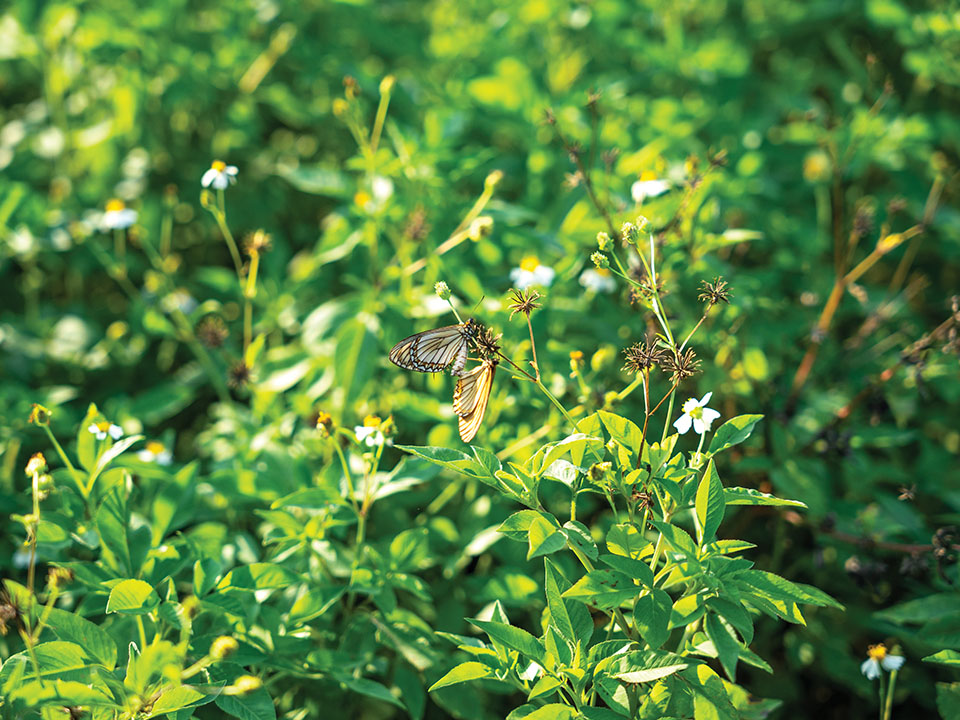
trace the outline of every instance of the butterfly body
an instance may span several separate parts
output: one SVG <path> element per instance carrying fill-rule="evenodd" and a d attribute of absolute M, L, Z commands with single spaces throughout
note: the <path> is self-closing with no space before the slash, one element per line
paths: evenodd
<path fill-rule="evenodd" d="M 452 375 L 460 375 L 465 364 L 471 344 L 480 333 L 481 328 L 474 320 L 469 319 L 462 323 L 433 329 L 407 337 L 396 344 L 390 352 L 389 357 L 392 362 L 402 368 L 422 372 L 438 373 L 450 367 Z"/>
<path fill-rule="evenodd" d="M 483 419 L 492 387 L 493 380 L 498 362 L 496 358 L 486 358 L 476 367 L 467 372 L 460 375 L 457 381 L 453 401 L 453 408 L 458 417 L 458 428 L 461 439 L 468 444 L 475 436 Z"/>

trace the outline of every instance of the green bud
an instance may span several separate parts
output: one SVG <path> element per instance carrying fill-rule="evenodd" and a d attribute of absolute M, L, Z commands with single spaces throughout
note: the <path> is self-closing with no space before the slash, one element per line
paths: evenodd
<path fill-rule="evenodd" d="M 600 231 L 597 235 L 597 242 L 599 250 L 604 252 L 610 249 L 611 245 L 611 239 L 608 233 Z"/>
<path fill-rule="evenodd" d="M 602 253 L 598 252 L 594 252 L 591 256 L 591 260 L 597 268 L 608 268 L 610 263 L 608 257 Z"/>
<path fill-rule="evenodd" d="M 435 285 L 435 291 L 438 297 L 444 301 L 448 300 L 451 296 L 451 291 L 447 284 L 443 281 L 438 281 Z"/>

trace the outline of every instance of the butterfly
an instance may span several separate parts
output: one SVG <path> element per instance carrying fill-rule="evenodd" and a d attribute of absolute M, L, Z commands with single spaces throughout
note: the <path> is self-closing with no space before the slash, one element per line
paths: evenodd
<path fill-rule="evenodd" d="M 458 417 L 458 426 L 460 437 L 464 442 L 469 443 L 475 436 L 483 419 L 492 387 L 495 371 L 499 361 L 494 358 L 486 358 L 478 366 L 467 372 L 460 375 L 456 384 L 453 401 L 453 408 Z"/>
<path fill-rule="evenodd" d="M 396 344 L 389 353 L 389 359 L 401 368 L 423 372 L 440 372 L 449 366 L 453 375 L 459 375 L 465 365 L 470 345 L 479 335 L 482 329 L 480 325 L 471 318 L 462 323 L 429 330 L 407 337 Z"/>

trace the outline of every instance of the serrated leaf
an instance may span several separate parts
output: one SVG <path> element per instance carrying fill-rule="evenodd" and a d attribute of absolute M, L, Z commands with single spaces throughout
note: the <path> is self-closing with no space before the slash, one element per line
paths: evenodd
<path fill-rule="evenodd" d="M 609 567 L 620 572 L 647 587 L 652 588 L 654 584 L 654 574 L 650 567 L 644 562 L 634 558 L 618 555 L 604 555 L 599 557 L 600 561 Z"/>
<path fill-rule="evenodd" d="M 544 661 L 544 648 L 539 640 L 523 629 L 498 621 L 487 621 L 471 618 L 470 622 L 483 630 L 492 639 L 511 649 L 516 650 L 529 659 L 536 661 L 542 665 Z"/>
<path fill-rule="evenodd" d="M 749 438 L 756 424 L 762 419 L 764 415 L 740 415 L 729 420 L 716 430 L 709 446 L 708 453 L 712 456 L 744 441 Z"/>
<path fill-rule="evenodd" d="M 146 614 L 156 609 L 160 603 L 160 599 L 153 587 L 144 581 L 136 579 L 126 579 L 114 586 L 111 591 L 106 606 L 106 612 L 137 615 Z"/>
<path fill-rule="evenodd" d="M 740 644 L 730 628 L 716 615 L 708 613 L 705 623 L 705 630 L 717 650 L 718 658 L 727 676 L 731 682 L 735 681 L 736 668 L 740 653 Z"/>
<path fill-rule="evenodd" d="M 732 487 L 724 489 L 723 496 L 726 505 L 780 506 L 807 508 L 806 504 L 800 501 L 780 498 L 775 496 L 752 488 Z"/>
<path fill-rule="evenodd" d="M 673 674 L 689 667 L 690 661 L 679 655 L 651 650 L 629 652 L 617 659 L 617 670 L 611 672 L 611 676 L 625 683 L 638 683 L 651 682 Z"/>
<path fill-rule="evenodd" d="M 282 566 L 274 563 L 254 563 L 249 565 L 234 568 L 223 577 L 217 585 L 218 589 L 262 590 L 284 588 L 299 581 L 299 576 Z"/>
<path fill-rule="evenodd" d="M 661 533 L 664 538 L 674 551 L 678 552 L 692 559 L 696 559 L 697 555 L 697 546 L 689 535 L 685 531 L 674 525 L 660 521 L 652 520 L 651 522 Z"/>
<path fill-rule="evenodd" d="M 442 677 L 429 688 L 427 692 L 432 692 L 435 690 L 455 684 L 481 679 L 496 678 L 496 673 L 491 667 L 482 663 L 474 661 L 468 661 L 456 666 Z"/>
<path fill-rule="evenodd" d="M 47 612 L 47 619 L 46 623 L 61 640 L 74 643 L 82 647 L 93 658 L 109 670 L 113 670 L 116 664 L 117 656 L 117 647 L 110 635 L 94 623 L 76 614 L 56 608 L 50 608 Z"/>
<path fill-rule="evenodd" d="M 588 605 L 606 609 L 618 607 L 622 603 L 637 596 L 640 590 L 629 576 L 614 570 L 595 569 L 591 571 L 577 581 L 570 589 L 563 593 L 563 597 L 577 600 Z"/>
<path fill-rule="evenodd" d="M 556 552 L 564 548 L 566 544 L 566 538 L 557 527 L 539 515 L 532 519 L 528 532 L 528 547 L 527 560 Z"/>
<path fill-rule="evenodd" d="M 561 636 L 569 645 L 572 649 L 576 644 L 576 635 L 569 615 L 561 595 L 562 590 L 560 586 L 561 577 L 559 572 L 549 558 L 545 558 L 544 562 L 545 568 L 545 583 L 544 587 L 548 607 L 550 614 L 550 625 L 555 627 Z"/>
<path fill-rule="evenodd" d="M 596 544 L 593 540 L 588 529 L 581 523 L 574 521 L 568 521 L 563 526 L 561 530 L 571 548 L 575 548 L 591 560 L 596 560 L 598 556 L 598 550 Z"/>
<path fill-rule="evenodd" d="M 673 607 L 672 598 L 664 590 L 657 588 L 638 598 L 634 607 L 634 621 L 644 641 L 652 648 L 659 648 L 668 639 L 670 634 L 669 623 Z"/>
<path fill-rule="evenodd" d="M 738 575 L 738 580 L 744 581 L 761 591 L 769 597 L 786 601 L 830 607 L 843 610 L 844 606 L 824 592 L 811 586 L 793 582 L 769 572 L 753 569 L 744 571 Z"/>
<path fill-rule="evenodd" d="M 276 720 L 276 711 L 273 701 L 265 689 L 261 688 L 253 692 L 242 696 L 220 694 L 215 700 L 215 705 L 229 715 L 240 720 Z"/>
<path fill-rule="evenodd" d="M 695 510 L 698 523 L 697 528 L 699 545 L 712 541 L 721 522 L 724 514 L 725 503 L 723 486 L 715 467 L 713 458 L 708 463 L 696 493 Z"/>

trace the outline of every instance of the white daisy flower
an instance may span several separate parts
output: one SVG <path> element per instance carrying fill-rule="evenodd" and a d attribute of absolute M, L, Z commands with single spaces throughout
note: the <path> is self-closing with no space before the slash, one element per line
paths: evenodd
<path fill-rule="evenodd" d="M 683 413 L 673 425 L 680 434 L 685 434 L 692 426 L 697 433 L 703 435 L 710 430 L 712 422 L 720 417 L 720 412 L 706 407 L 713 393 L 708 391 L 700 401 L 692 397 L 686 401 L 682 408 Z"/>
<path fill-rule="evenodd" d="M 861 664 L 861 671 L 868 680 L 873 680 L 879 678 L 883 669 L 889 672 L 898 671 L 903 665 L 906 659 L 902 656 L 888 654 L 886 646 L 883 643 L 869 646 L 868 651 L 868 659 Z"/>
<path fill-rule="evenodd" d="M 394 184 L 389 178 L 381 176 L 375 176 L 372 181 L 371 185 L 371 189 L 373 197 L 380 205 L 392 196 L 394 192 Z"/>
<path fill-rule="evenodd" d="M 94 434 L 97 440 L 105 440 L 108 435 L 115 440 L 120 438 L 123 434 L 122 428 L 117 425 L 109 423 L 108 421 L 99 421 L 88 426 L 88 432 Z"/>
<path fill-rule="evenodd" d="M 587 289 L 596 293 L 603 293 L 608 294 L 612 292 L 616 289 L 616 283 L 611 272 L 605 268 L 589 268 L 582 273 L 579 280 L 580 284 Z"/>
<path fill-rule="evenodd" d="M 511 280 L 516 288 L 522 290 L 534 285 L 538 285 L 544 287 L 548 287 L 552 282 L 555 276 L 555 271 L 551 268 L 540 263 L 537 257 L 533 256 L 528 256 L 523 259 L 518 267 L 511 270 L 510 275 Z"/>
<path fill-rule="evenodd" d="M 144 448 L 137 453 L 138 459 L 145 462 L 155 462 L 160 465 L 170 465 L 172 462 L 172 454 L 163 444 L 158 441 L 147 441 Z"/>
<path fill-rule="evenodd" d="M 118 199 L 112 199 L 106 203 L 104 214 L 101 219 L 101 224 L 105 230 L 126 229 L 136 222 L 138 215 L 137 211 L 126 207 L 123 201 Z"/>
<path fill-rule="evenodd" d="M 631 196 L 638 205 L 643 203 L 646 198 L 657 197 L 667 192 L 671 187 L 669 181 L 657 178 L 655 174 L 650 171 L 644 171 L 641 175 L 638 181 L 634 182 L 631 188 Z"/>
<path fill-rule="evenodd" d="M 236 181 L 238 170 L 236 166 L 226 165 L 223 161 L 215 160 L 201 178 L 201 185 L 205 188 L 213 187 L 214 189 L 223 190 Z"/>
<path fill-rule="evenodd" d="M 369 447 L 378 447 L 384 445 L 385 439 L 381 427 L 382 422 L 380 418 L 376 416 L 368 415 L 364 420 L 364 424 L 360 426 L 355 426 L 354 431 L 358 443 L 363 444 Z"/>

